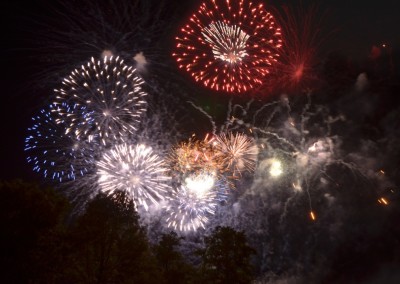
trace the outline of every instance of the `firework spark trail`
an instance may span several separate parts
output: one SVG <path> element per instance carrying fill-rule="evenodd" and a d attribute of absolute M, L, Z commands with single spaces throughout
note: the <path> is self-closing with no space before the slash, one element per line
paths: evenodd
<path fill-rule="evenodd" d="M 46 109 L 42 109 L 39 115 L 32 117 L 34 125 L 28 129 L 28 135 L 25 140 L 25 150 L 29 156 L 27 158 L 28 163 L 33 164 L 33 170 L 37 172 L 42 172 L 44 176 L 61 182 L 69 180 L 73 180 L 90 172 L 93 171 L 93 162 L 95 158 L 96 147 L 95 143 L 91 144 L 73 135 L 65 135 L 66 124 L 56 124 L 56 119 L 52 111 L 56 108 L 53 104 Z"/>
<path fill-rule="evenodd" d="M 232 108 L 232 100 L 229 101 L 227 113 L 226 120 L 225 124 L 221 126 L 220 134 L 221 133 L 222 133 L 235 130 L 234 128 L 229 128 L 232 124 L 232 122 L 240 115 L 236 114 L 238 110 L 241 110 L 240 117 L 245 116 L 246 116 L 251 106 L 254 101 L 255 100 L 251 99 L 247 102 L 245 107 L 241 105 L 237 104 L 234 104 Z"/>
<path fill-rule="evenodd" d="M 270 107 L 280 103 L 277 101 L 275 101 L 264 105 L 256 111 L 253 117 L 252 121 L 252 125 L 254 125 L 256 124 L 256 120 L 259 113 L 262 113 L 263 110 Z M 273 118 L 277 110 L 275 108 L 274 110 L 271 114 L 267 120 L 266 125 L 270 125 L 271 121 Z"/>
<path fill-rule="evenodd" d="M 216 124 L 214 120 L 211 115 L 210 115 L 204 110 L 199 106 L 195 105 L 193 102 L 189 101 L 187 102 L 207 117 L 209 121 L 212 126 L 212 134 L 215 134 L 217 129 Z"/>
<path fill-rule="evenodd" d="M 148 105 L 148 109 L 141 119 L 141 121 L 137 132 L 131 137 L 130 142 L 132 143 L 139 144 L 143 143 L 151 147 L 159 153 L 168 153 L 172 147 L 181 141 L 187 138 L 187 134 L 194 130 L 192 126 L 196 122 L 191 113 L 187 114 L 185 109 L 186 105 L 179 100 L 174 100 L 174 98 L 162 92 L 160 97 L 153 96 L 149 96 Z"/>
<path fill-rule="evenodd" d="M 282 226 L 288 213 L 288 209 L 292 201 L 296 201 L 297 194 L 294 194 L 288 198 L 287 199 L 284 204 L 284 206 L 282 214 L 280 216 L 279 220 L 279 224 Z"/>
<path fill-rule="evenodd" d="M 93 58 L 79 69 L 75 69 L 70 75 L 62 80 L 63 87 L 54 91 L 57 95 L 54 104 L 58 107 L 54 110 L 59 116 L 56 123 L 64 123 L 69 124 L 65 134 L 72 133 L 79 138 L 92 140 L 95 136 L 99 137 L 101 143 L 105 146 L 119 142 L 125 142 L 128 135 L 135 133 L 142 114 L 146 109 L 145 93 L 140 86 L 143 82 L 136 74 L 135 69 L 131 66 L 126 65 L 123 60 L 118 57 L 106 57 L 100 61 Z M 66 103 L 74 106 L 74 108 L 65 108 Z"/>
<path fill-rule="evenodd" d="M 68 180 L 58 185 L 57 188 L 67 197 L 70 202 L 71 206 L 71 215 L 77 216 L 84 213 L 87 205 L 99 192 L 98 178 L 95 167 L 91 172 L 87 173 L 83 178 L 72 180 Z M 94 168 L 95 161 L 92 161 Z"/>
<path fill-rule="evenodd" d="M 178 64 L 179 68 L 184 69 L 197 81 L 201 81 L 203 85 L 214 90 L 235 93 L 246 92 L 262 84 L 265 79 L 271 71 L 279 56 L 278 51 L 282 45 L 281 32 L 273 16 L 264 9 L 263 4 L 257 4 L 243 0 L 232 2 L 225 0 L 203 2 L 198 11 L 193 14 L 187 24 L 181 28 L 181 34 L 176 37 L 176 50 L 173 54 Z"/>
<path fill-rule="evenodd" d="M 168 192 L 170 179 L 167 175 L 168 170 L 165 166 L 163 160 L 148 147 L 144 145 L 132 145 L 122 144 L 115 146 L 103 155 L 102 159 L 96 163 L 98 178 L 98 182 L 101 189 L 104 193 L 111 195 L 119 190 L 126 191 L 134 202 L 136 206 L 141 205 L 147 210 L 151 204 L 157 205 L 159 201 L 164 199 L 165 194 Z"/>

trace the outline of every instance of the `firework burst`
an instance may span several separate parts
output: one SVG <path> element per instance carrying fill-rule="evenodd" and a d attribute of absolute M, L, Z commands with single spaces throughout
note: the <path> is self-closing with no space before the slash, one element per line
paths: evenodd
<path fill-rule="evenodd" d="M 180 143 L 178 146 L 173 148 L 169 156 L 169 162 L 174 172 L 184 175 L 191 173 L 196 173 L 206 171 L 215 172 L 219 174 L 223 171 L 224 168 L 220 158 L 217 154 L 216 150 L 213 146 L 213 139 L 208 139 L 208 135 L 204 140 L 198 140 L 193 137 L 187 142 Z"/>
<path fill-rule="evenodd" d="M 196 81 L 200 81 L 207 87 L 218 91 L 233 92 L 246 92 L 261 84 L 269 74 L 278 57 L 278 51 L 282 46 L 281 32 L 272 15 L 266 11 L 262 4 L 255 4 L 246 0 L 235 1 L 223 0 L 207 1 L 202 4 L 197 12 L 192 15 L 189 22 L 181 30 L 181 35 L 176 37 L 176 51 L 173 55 L 181 69 L 185 69 Z"/>
<path fill-rule="evenodd" d="M 204 171 L 186 175 L 182 180 L 182 184 L 175 189 L 170 194 L 169 204 L 166 208 L 167 217 L 166 221 L 168 226 L 182 232 L 195 231 L 201 227 L 204 229 L 211 216 L 214 215 L 216 209 L 221 201 L 226 200 L 228 185 L 223 179 L 218 180 L 216 172 Z"/>
<path fill-rule="evenodd" d="M 296 9 L 286 6 L 283 7 L 283 11 L 274 13 L 282 28 L 282 35 L 286 44 L 279 50 L 280 60 L 274 65 L 273 80 L 266 82 L 267 87 L 269 85 L 275 89 L 289 91 L 295 91 L 302 90 L 311 86 L 315 86 L 319 80 L 317 74 L 318 56 L 323 40 L 321 30 L 324 26 L 322 22 L 325 14 L 318 10 L 317 5 L 312 5 L 306 9 Z M 326 30 L 323 34 L 330 34 Z"/>
<path fill-rule="evenodd" d="M 214 213 L 219 203 L 226 199 L 228 190 L 231 185 L 223 174 L 227 170 L 221 158 L 217 152 L 215 146 L 216 140 L 207 136 L 202 140 L 197 140 L 194 136 L 187 142 L 182 143 L 173 149 L 169 156 L 169 163 L 172 168 L 172 180 L 175 187 L 170 193 L 168 206 L 166 208 L 168 226 L 182 232 L 195 231 L 200 227 L 204 228 L 209 219 Z"/>
<path fill-rule="evenodd" d="M 163 160 L 148 147 L 144 145 L 138 145 L 134 146 L 125 144 L 121 144 L 116 146 L 104 154 L 101 160 L 96 163 L 97 167 L 98 181 L 101 190 L 107 194 L 111 195 L 117 191 L 126 191 L 133 200 L 136 206 L 141 205 L 147 210 L 150 204 L 157 204 L 160 200 L 164 199 L 164 195 L 168 192 L 170 178 L 166 175 L 168 170 L 164 165 Z"/>
<path fill-rule="evenodd" d="M 56 109 L 54 105 L 50 105 L 48 109 L 42 109 L 39 114 L 32 118 L 34 125 L 28 129 L 28 135 L 25 140 L 25 150 L 29 155 L 27 158 L 28 163 L 33 164 L 33 170 L 37 172 L 42 172 L 44 176 L 60 181 L 75 180 L 77 177 L 82 176 L 93 170 L 93 163 L 96 146 L 94 143 L 90 144 L 87 141 L 80 139 L 74 135 L 65 135 L 65 124 L 57 124 L 52 110 Z"/>
<path fill-rule="evenodd" d="M 144 98 L 146 94 L 141 88 L 142 80 L 137 76 L 134 68 L 124 64 L 124 61 L 118 57 L 105 57 L 101 60 L 96 60 L 93 58 L 79 69 L 75 69 L 71 74 L 62 81 L 63 88 L 55 90 L 57 94 L 55 103 L 57 107 L 55 111 L 59 116 L 57 123 L 67 123 L 66 134 L 72 133 L 79 138 L 87 138 L 91 140 L 97 135 L 103 145 L 114 144 L 117 142 L 124 142 L 129 134 L 133 134 L 137 130 L 137 126 L 141 115 L 145 110 L 146 102 Z M 65 102 L 75 107 L 73 108 L 66 108 Z"/>
<path fill-rule="evenodd" d="M 254 171 L 256 161 L 258 152 L 258 149 L 253 140 L 244 134 L 238 133 L 233 134 L 231 131 L 227 134 L 224 133 L 215 137 L 215 142 L 213 144 L 227 169 L 233 173 L 233 176 L 240 175 L 244 171 Z"/>

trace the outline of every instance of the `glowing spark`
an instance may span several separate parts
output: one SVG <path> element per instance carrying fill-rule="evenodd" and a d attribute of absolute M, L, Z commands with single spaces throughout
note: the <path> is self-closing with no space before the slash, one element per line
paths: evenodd
<path fill-rule="evenodd" d="M 271 176 L 276 177 L 281 175 L 283 171 L 281 162 L 277 160 L 273 160 L 270 167 L 270 171 L 269 172 Z"/>
<path fill-rule="evenodd" d="M 215 180 L 214 176 L 209 174 L 199 174 L 201 175 L 190 176 L 185 179 L 185 185 L 187 189 L 195 194 L 196 194 L 196 196 L 200 198 L 214 186 Z"/>
<path fill-rule="evenodd" d="M 378 199 L 379 204 L 380 203 L 384 203 L 382 204 L 387 205 L 389 204 L 387 200 L 386 199 L 382 197 L 383 198 Z"/>
<path fill-rule="evenodd" d="M 302 191 L 302 188 L 299 181 L 298 181 L 294 183 L 292 183 L 293 188 L 297 191 Z"/>
<path fill-rule="evenodd" d="M 313 221 L 317 220 L 316 219 L 316 216 L 313 211 L 310 211 L 310 216 Z"/>
<path fill-rule="evenodd" d="M 136 62 L 136 69 L 139 71 L 145 70 L 145 68 L 147 64 L 146 58 L 143 54 L 143 52 L 138 52 L 133 58 Z"/>

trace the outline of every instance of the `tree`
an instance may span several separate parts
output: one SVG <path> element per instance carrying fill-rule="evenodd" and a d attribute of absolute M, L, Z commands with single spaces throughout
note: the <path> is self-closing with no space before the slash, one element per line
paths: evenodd
<path fill-rule="evenodd" d="M 205 237 L 205 249 L 201 250 L 200 253 L 202 257 L 202 266 L 204 281 L 208 283 L 249 283 L 252 279 L 252 273 L 253 269 L 250 260 L 252 254 L 255 254 L 255 250 L 247 244 L 244 232 L 239 232 L 229 227 L 217 227 L 210 237 Z"/>
<path fill-rule="evenodd" d="M 27 182 L 20 180 L 6 181 L 0 183 L 0 224 L 1 228 L 0 241 L 0 266 L 2 270 L 2 280 L 8 283 L 25 283 L 39 277 L 40 272 L 36 269 L 40 262 L 36 254 L 38 245 L 44 237 L 52 234 L 62 222 L 68 207 L 68 203 L 66 199 L 59 195 L 51 188 L 47 187 L 43 187 L 36 183 Z"/>
<path fill-rule="evenodd" d="M 171 232 L 168 234 L 162 234 L 161 239 L 157 245 L 154 248 L 155 255 L 157 259 L 159 267 L 161 268 L 166 283 L 176 284 L 183 283 L 191 283 L 191 278 L 195 276 L 195 272 L 193 267 L 186 263 L 183 256 L 176 248 L 180 246 L 180 242 L 183 238 L 177 236 L 176 232 Z"/>
<path fill-rule="evenodd" d="M 160 283 L 160 275 L 154 258 L 151 254 L 147 238 L 143 229 L 139 224 L 139 219 L 138 215 L 135 211 L 133 202 L 127 199 L 123 193 L 119 193 L 113 199 L 100 193 L 95 199 L 89 203 L 85 214 L 80 217 L 70 234 L 71 252 L 69 263 L 68 281 L 72 283 Z"/>

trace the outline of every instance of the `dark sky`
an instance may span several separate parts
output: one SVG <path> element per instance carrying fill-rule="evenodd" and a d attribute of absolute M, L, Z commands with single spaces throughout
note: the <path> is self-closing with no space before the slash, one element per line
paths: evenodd
<path fill-rule="evenodd" d="M 57 15 L 52 15 L 52 8 L 46 9 L 41 8 L 55 1 L 38 0 L 27 3 L 23 1 L 2 1 L 1 6 L 1 12 L 2 56 L 1 60 L 2 68 L 1 85 L 1 120 L 3 125 L 1 154 L 2 166 L 1 176 L 7 178 L 31 175 L 29 168 L 24 161 L 23 144 L 26 129 L 30 124 L 30 118 L 44 103 L 45 94 L 40 94 L 41 90 L 32 87 L 32 74 L 39 71 L 41 67 L 34 60 L 37 50 L 29 50 L 30 42 L 37 37 L 34 33 L 40 33 L 30 23 L 39 22 L 48 17 L 57 19 Z M 303 3 L 305 7 L 310 3 L 319 2 L 320 11 L 326 11 L 327 15 L 323 30 L 335 30 L 326 39 L 324 48 L 328 50 L 338 50 L 354 59 L 358 59 L 367 57 L 373 45 L 387 44 L 395 50 L 400 44 L 399 30 L 400 24 L 400 18 L 398 14 L 400 7 L 399 1 L 389 0 L 377 1 L 347 0 L 311 1 L 281 1 L 275 0 L 268 3 L 273 6 L 278 6 L 286 4 L 296 7 Z M 193 7 L 201 2 L 192 0 L 190 3 L 186 1 L 166 1 L 171 5 L 175 5 L 188 15 Z M 185 3 L 184 5 L 176 4 L 180 2 Z M 38 35 L 39 40 L 44 35 Z"/>
<path fill-rule="evenodd" d="M 358 55 L 361 56 L 365 55 L 369 52 L 372 45 L 378 45 L 382 43 L 386 43 L 397 48 L 400 44 L 400 39 L 398 35 L 398 28 L 400 25 L 400 20 L 397 14 L 400 8 L 399 2 L 391 0 L 387 1 L 346 1 L 342 0 L 334 1 L 328 1 L 323 1 L 329 11 L 331 10 L 331 18 L 332 26 L 339 28 L 335 38 L 337 37 L 337 48 L 343 49 L 347 53 L 354 56 Z"/>

